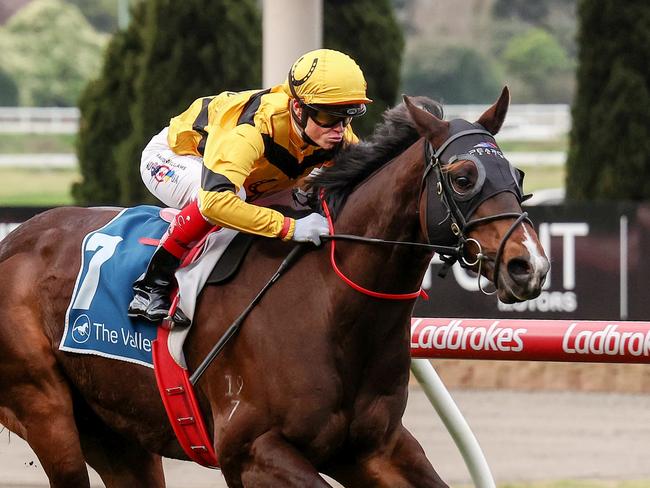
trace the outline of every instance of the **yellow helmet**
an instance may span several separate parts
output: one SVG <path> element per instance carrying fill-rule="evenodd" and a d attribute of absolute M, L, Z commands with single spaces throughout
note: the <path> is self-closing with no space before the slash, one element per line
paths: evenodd
<path fill-rule="evenodd" d="M 360 68 L 352 58 L 338 51 L 327 49 L 318 49 L 307 53 L 300 57 L 292 66 L 288 75 L 287 83 L 291 93 L 300 103 L 314 109 L 326 111 L 337 115 L 354 117 L 362 115 L 366 110 L 365 104 L 372 102 L 366 95 L 367 84 Z"/>

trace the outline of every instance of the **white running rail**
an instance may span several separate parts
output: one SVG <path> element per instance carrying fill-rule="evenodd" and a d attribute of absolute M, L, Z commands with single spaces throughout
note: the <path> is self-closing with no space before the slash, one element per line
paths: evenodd
<path fill-rule="evenodd" d="M 411 362 L 411 370 L 454 441 L 464 460 L 476 488 L 492 488 L 496 487 L 490 468 L 477 440 L 461 412 L 428 359 L 419 359 L 413 358 Z"/>
<path fill-rule="evenodd" d="M 79 124 L 79 109 L 75 107 L 0 107 L 0 133 L 18 133 L 29 134 L 44 133 L 73 134 L 77 132 Z"/>

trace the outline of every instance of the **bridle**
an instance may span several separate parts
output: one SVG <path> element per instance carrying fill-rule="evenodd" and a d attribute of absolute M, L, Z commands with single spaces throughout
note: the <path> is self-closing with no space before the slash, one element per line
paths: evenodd
<path fill-rule="evenodd" d="M 494 271 L 493 282 L 497 287 L 502 254 L 509 238 L 520 223 L 526 222 L 532 225 L 527 212 L 505 212 L 485 217 L 473 219 L 469 218 L 479 204 L 501 192 L 512 191 L 520 205 L 528 196 L 522 194 L 521 185 L 523 181 L 523 172 L 516 172 L 518 181 L 512 180 L 516 184 L 487 190 L 485 186 L 481 187 L 471 200 L 476 201 L 473 209 L 471 205 L 465 205 L 465 214 L 460 206 L 459 198 L 454 194 L 448 179 L 444 177 L 443 165 L 464 159 L 472 159 L 481 164 L 480 158 L 466 152 L 462 154 L 454 153 L 443 157 L 453 143 L 463 138 L 473 135 L 487 136 L 494 141 L 494 135 L 477 124 L 473 124 L 463 121 L 450 121 L 452 133 L 435 152 L 430 142 L 426 141 L 424 147 L 425 169 L 420 187 L 419 203 L 424 192 L 429 191 L 427 199 L 427 211 L 431 210 L 431 199 L 434 187 L 439 200 L 446 212 L 443 220 L 436 223 L 430 215 L 426 215 L 427 235 L 429 243 L 434 236 L 439 236 L 444 222 L 449 221 L 449 230 L 457 240 L 458 253 L 441 256 L 447 267 L 458 261 L 462 267 L 469 268 L 478 265 L 478 275 L 479 289 L 484 293 L 489 294 L 482 288 L 480 276 L 482 264 L 490 258 L 482 250 L 481 242 L 467 235 L 474 228 L 499 220 L 514 219 L 510 227 L 502 237 L 494 259 Z M 470 242 L 477 248 L 475 260 L 468 262 L 466 248 Z M 472 127 L 456 131 L 452 129 L 462 124 Z"/>
<path fill-rule="evenodd" d="M 471 268 L 478 265 L 477 276 L 479 289 L 485 294 L 490 295 L 496 293 L 496 289 L 490 292 L 484 291 L 481 281 L 482 265 L 490 259 L 483 251 L 481 243 L 468 235 L 472 229 L 498 220 L 515 219 L 501 239 L 494 260 L 494 270 L 493 283 L 497 288 L 501 258 L 507 242 L 519 224 L 526 222 L 532 225 L 527 212 L 505 212 L 485 217 L 472 219 L 471 215 L 478 205 L 492 196 L 505 191 L 513 192 L 520 204 L 528 197 L 521 192 L 523 173 L 516 169 L 511 183 L 493 189 L 482 184 L 471 198 L 459 200 L 453 191 L 443 168 L 451 162 L 469 158 L 482 165 L 481 159 L 471 154 L 466 149 L 464 154 L 458 151 L 454 154 L 445 155 L 458 140 L 474 135 L 487 136 L 494 140 L 493 135 L 478 124 L 459 120 L 450 122 L 451 134 L 435 152 L 430 142 L 425 139 L 424 148 L 424 159 L 425 167 L 418 194 L 416 215 L 419 215 L 422 198 L 426 194 L 426 232 L 428 244 L 406 241 L 396 241 L 341 234 L 322 236 L 323 240 L 345 240 L 368 244 L 393 245 L 409 246 L 433 251 L 439 254 L 444 263 L 442 275 L 457 261 L 463 268 Z M 477 247 L 476 258 L 470 262 L 467 257 L 467 247 L 470 243 Z M 330 214 L 322 194 L 321 201 L 327 217 Z M 433 239 L 437 242 L 455 242 L 455 245 L 440 245 L 431 243 Z M 458 131 L 458 126 L 465 124 L 471 126 Z M 332 250 L 332 265 L 336 268 Z M 499 149 L 498 154 L 505 160 Z"/>

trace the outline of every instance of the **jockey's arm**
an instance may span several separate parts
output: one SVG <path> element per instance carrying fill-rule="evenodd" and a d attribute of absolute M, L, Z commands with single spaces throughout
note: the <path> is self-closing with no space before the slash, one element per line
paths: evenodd
<path fill-rule="evenodd" d="M 255 161 L 262 157 L 264 149 L 263 139 L 257 128 L 247 124 L 242 124 L 215 137 L 208 137 L 205 152 L 199 201 L 201 213 L 214 224 L 249 233 L 270 237 L 277 237 L 287 241 L 293 236 L 295 225 L 294 219 L 286 218 L 278 211 L 250 204 L 242 200 L 237 194 L 252 170 Z"/>

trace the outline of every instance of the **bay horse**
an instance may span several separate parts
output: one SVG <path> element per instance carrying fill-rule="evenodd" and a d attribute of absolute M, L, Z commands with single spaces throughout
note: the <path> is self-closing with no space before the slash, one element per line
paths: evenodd
<path fill-rule="evenodd" d="M 369 296 L 350 287 L 335 274 L 329 260 L 332 241 L 306 252 L 274 285 L 196 385 L 196 393 L 219 459 L 223 476 L 230 487 L 330 487 L 320 472 L 352 487 L 446 487 L 402 421 L 408 394 L 410 355 L 410 315 L 416 299 L 390 300 Z M 67 353 L 59 350 L 65 315 L 80 263 L 82 237 L 113 219 L 118 208 L 58 208 L 42 213 L 22 224 L 0 243 L 0 423 L 27 441 L 37 455 L 52 487 L 89 487 L 86 462 L 98 472 L 107 487 L 164 487 L 161 456 L 187 460 L 167 419 L 151 369 L 102 357 Z M 337 233 L 419 244 L 447 245 L 457 250 L 455 258 L 494 281 L 500 300 L 514 302 L 538 296 L 549 266 L 534 229 L 521 210 L 521 193 L 515 171 L 501 154 L 493 138 L 503 123 L 510 100 L 506 87 L 497 101 L 475 122 L 442 120 L 441 106 L 427 99 L 409 99 L 388 112 L 372 138 L 339 154 L 335 163 L 311 182 L 329 204 Z M 291 245 L 271 239 L 255 243 L 236 277 L 228 285 L 207 287 L 200 295 L 194 322 L 185 344 L 185 356 L 189 369 L 194 370 L 287 254 Z M 335 256 L 341 271 L 364 287 L 384 293 L 401 294 L 418 290 L 435 248 L 340 241 Z"/>

